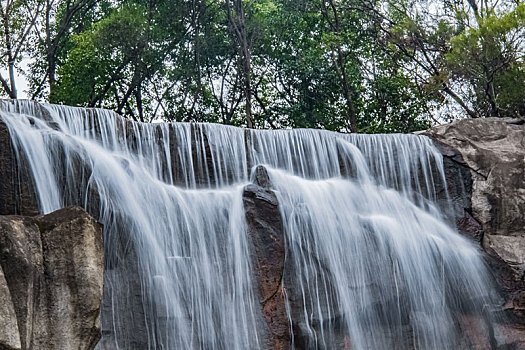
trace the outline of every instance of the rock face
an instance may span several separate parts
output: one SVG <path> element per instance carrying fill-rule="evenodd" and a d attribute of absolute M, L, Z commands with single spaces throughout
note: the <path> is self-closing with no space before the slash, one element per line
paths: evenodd
<path fill-rule="evenodd" d="M 45 216 L 27 217 L 38 213 L 31 177 L 22 154 L 17 155 L 12 146 L 6 125 L 0 121 L 0 215 L 27 215 L 23 216 L 0 216 L 0 349 L 93 349 L 100 338 L 100 311 L 102 296 L 103 254 L 101 229 L 94 219 L 79 208 L 67 208 Z M 466 315 L 461 321 L 463 327 L 469 331 L 469 348 L 525 349 L 525 125 L 502 119 L 461 120 L 426 131 L 443 153 L 448 190 L 436 189 L 444 202 L 448 192 L 459 231 L 480 244 L 490 258 L 488 262 L 504 292 L 506 321 L 494 330 L 486 329 L 480 320 Z M 290 330 L 293 326 L 295 344 L 300 348 L 308 348 L 301 340 L 301 325 L 293 315 L 300 313 L 292 291 L 283 291 L 284 268 L 285 262 L 285 242 L 278 202 L 264 167 L 257 167 L 252 185 L 245 186 L 243 196 L 247 227 L 253 246 L 252 257 L 263 316 L 266 322 L 267 347 L 273 349 L 288 349 L 291 342 Z M 125 239 L 118 246 L 125 258 L 118 265 L 106 260 L 105 277 L 115 274 L 126 276 L 124 288 L 104 300 L 107 311 L 114 307 L 112 300 L 130 301 L 117 305 L 121 319 L 111 321 L 109 313 L 103 316 L 103 332 L 120 332 L 119 337 L 127 340 L 126 349 L 147 349 L 147 323 L 141 310 L 142 306 L 136 256 Z M 193 124 L 191 133 L 202 134 L 202 141 L 206 146 L 201 156 L 207 161 L 196 170 L 196 186 L 215 181 L 212 160 L 206 134 Z M 188 147 L 171 132 L 170 139 L 172 169 L 181 169 L 181 160 L 175 157 L 177 147 Z M 198 164 L 197 141 L 192 137 L 189 153 Z M 339 348 L 351 349 L 350 339 L 343 334 L 338 339 Z M 113 339 L 108 337 L 98 345 L 100 349 L 114 349 Z M 287 316 L 284 293 L 292 300 L 289 311 L 294 323 L 291 327 Z M 175 171 L 173 175 L 175 184 L 184 184 L 184 173 Z M 45 119 L 45 111 L 35 103 L 35 115 Z M 133 138 L 132 126 L 126 122 L 127 133 Z M 249 158 L 247 168 L 254 164 Z"/>
<path fill-rule="evenodd" d="M 512 338 L 521 327 L 522 331 L 525 324 L 525 147 L 525 126 L 522 121 L 488 118 L 477 120 L 463 120 L 433 128 L 426 132 L 434 141 L 444 155 L 445 171 L 458 228 L 464 234 L 479 242 L 490 258 L 489 263 L 506 297 L 506 309 L 509 322 L 513 324 L 511 328 L 502 329 L 501 333 L 506 333 Z M 512 344 L 517 348 L 525 348 L 525 339 L 523 335 Z"/>
<path fill-rule="evenodd" d="M 70 207 L 46 215 L 33 217 L 13 216 L 0 216 L 0 312 L 0 349 L 93 349 L 100 338 L 100 308 L 102 297 L 103 273 L 103 255 L 102 228 L 94 219 L 78 207 Z"/>

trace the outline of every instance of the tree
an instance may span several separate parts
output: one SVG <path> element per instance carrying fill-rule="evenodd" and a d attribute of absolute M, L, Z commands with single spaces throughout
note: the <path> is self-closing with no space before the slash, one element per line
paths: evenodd
<path fill-rule="evenodd" d="M 134 119 L 145 121 L 144 98 L 148 99 L 148 106 L 151 92 L 154 88 L 149 89 L 156 76 L 163 72 L 170 57 L 186 35 L 185 24 L 172 19 L 168 20 L 163 14 L 167 12 L 176 13 L 178 3 L 169 1 L 145 2 L 126 1 L 116 8 L 112 9 L 106 17 L 98 21 L 86 30 L 71 37 L 72 46 L 66 60 L 58 70 L 59 81 L 55 96 L 56 101 L 68 104 L 111 108 Z M 80 93 L 71 94 L 75 90 Z"/>
<path fill-rule="evenodd" d="M 358 13 L 347 9 L 348 5 L 346 1 L 325 0 L 321 0 L 321 12 L 329 28 L 326 43 L 330 47 L 333 64 L 338 76 L 346 104 L 347 128 L 352 132 L 358 132 L 357 118 L 354 97 L 354 93 L 348 72 L 349 65 L 360 65 L 356 60 L 355 50 L 359 50 L 361 37 Z"/>
<path fill-rule="evenodd" d="M 37 26 L 40 29 L 37 31 L 36 50 L 32 51 L 33 59 L 33 64 L 31 68 L 30 87 L 31 97 L 36 98 L 43 97 L 46 93 L 47 86 L 47 97 L 49 101 L 54 101 L 54 92 L 56 84 L 56 72 L 57 68 L 60 64 L 60 60 L 64 58 L 67 54 L 70 35 L 83 29 L 83 27 L 93 19 L 94 8 L 98 5 L 99 8 L 106 6 L 109 1 L 83 0 L 44 0 L 45 4 Z"/>
<path fill-rule="evenodd" d="M 472 86 L 468 97 L 479 115 L 498 117 L 506 116 L 515 117 L 525 117 L 525 92 L 516 86 L 525 86 L 525 3 L 519 3 L 508 11 L 498 13 L 495 8 L 482 8 L 472 7 L 476 21 L 476 27 L 467 28 L 458 35 L 450 40 L 450 52 L 446 54 L 446 61 L 448 65 L 450 76 L 467 85 Z"/>
<path fill-rule="evenodd" d="M 262 116 L 269 126 L 275 128 L 282 127 L 323 128 L 340 131 L 344 127 L 346 117 L 341 115 L 338 103 L 341 90 L 336 72 L 331 64 L 331 58 L 323 44 L 324 22 L 317 3 L 313 1 L 299 1 L 283 0 L 276 5 L 276 10 L 272 12 L 267 25 L 269 31 L 265 38 L 264 44 L 258 46 L 257 58 L 265 68 L 264 74 L 256 83 L 256 100 L 263 110 Z"/>
<path fill-rule="evenodd" d="M 39 46 L 31 72 L 32 91 L 35 97 L 72 105 L 110 108 L 123 115 L 141 121 L 157 118 L 176 121 L 206 121 L 260 128 L 311 127 L 347 132 L 407 132 L 425 128 L 442 116 L 441 112 L 459 106 L 471 117 L 521 115 L 523 95 L 511 87 L 523 82 L 522 7 L 510 2 L 490 9 L 485 0 L 480 7 L 472 1 L 452 0 L 428 8 L 419 0 L 382 2 L 367 0 L 193 0 L 43 0 L 46 6 L 36 28 Z"/>
<path fill-rule="evenodd" d="M 20 61 L 23 53 L 27 46 L 29 37 L 35 29 L 35 25 L 42 11 L 44 3 L 43 0 L 2 0 L 0 3 L 0 18 L 1 24 L 0 33 L 2 37 L 2 42 L 0 60 L 3 66 L 7 68 L 8 74 L 8 78 L 3 77 L 0 73 L 0 82 L 6 94 L 11 98 L 17 99 L 17 91 L 15 77 L 15 67 Z"/>
<path fill-rule="evenodd" d="M 234 37 L 238 49 L 239 63 L 239 68 L 242 73 L 242 83 L 245 102 L 246 124 L 248 128 L 253 128 L 254 125 L 252 111 L 252 97 L 251 74 L 252 70 L 251 66 L 252 54 L 251 54 L 253 42 L 250 34 L 247 29 L 246 16 L 243 0 L 226 0 L 225 3 L 229 27 Z"/>
<path fill-rule="evenodd" d="M 384 30 L 389 33 L 391 42 L 412 61 L 421 84 L 427 91 L 436 95 L 436 99 L 447 104 L 445 94 L 463 109 L 469 117 L 474 118 L 489 116 L 519 115 L 519 102 L 523 97 L 510 82 L 521 82 L 523 78 L 523 2 L 499 1 L 466 1 L 458 0 L 443 3 L 441 8 L 430 10 L 419 2 L 392 4 L 395 20 Z M 500 99 L 505 105 L 505 114 L 498 105 Z"/>

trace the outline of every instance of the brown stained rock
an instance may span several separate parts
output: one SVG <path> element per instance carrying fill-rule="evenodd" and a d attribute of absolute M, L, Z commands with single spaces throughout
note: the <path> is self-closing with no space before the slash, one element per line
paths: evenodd
<path fill-rule="evenodd" d="M 288 321 L 282 287 L 282 281 L 285 258 L 284 236 L 282 220 L 277 199 L 275 193 L 270 190 L 270 181 L 264 167 L 258 166 L 255 172 L 255 184 L 245 186 L 243 197 L 249 234 L 252 239 L 255 253 L 256 275 L 264 317 L 268 328 L 269 344 L 271 349 L 288 349 L 290 342 L 290 327 Z"/>
<path fill-rule="evenodd" d="M 488 350 L 492 348 L 490 333 L 486 323 L 478 317 L 473 316 L 469 315 L 462 315 L 458 321 L 459 325 L 464 331 L 463 337 L 465 338 L 462 345 L 466 348 L 474 350 Z"/>
<path fill-rule="evenodd" d="M 0 216 L 0 266 L 4 273 L 8 289 L 2 289 L 0 280 L 0 299 L 12 303 L 16 317 L 16 322 L 21 349 L 93 349 L 100 338 L 100 307 L 102 299 L 103 273 L 103 259 L 102 228 L 94 219 L 78 207 L 69 207 L 47 215 L 30 218 L 18 216 Z M 6 319 L 1 316 L 0 324 L 6 324 Z"/>
<path fill-rule="evenodd" d="M 494 333 L 496 341 L 496 349 L 513 350 L 521 350 L 525 349 L 525 329 L 522 325 L 510 324 L 505 324 L 496 326 Z"/>
<path fill-rule="evenodd" d="M 466 235 L 474 240 L 479 243 L 481 243 L 483 238 L 483 232 L 481 226 L 478 221 L 477 222 L 467 210 L 463 210 L 464 215 L 457 220 L 457 228 L 462 234 Z"/>

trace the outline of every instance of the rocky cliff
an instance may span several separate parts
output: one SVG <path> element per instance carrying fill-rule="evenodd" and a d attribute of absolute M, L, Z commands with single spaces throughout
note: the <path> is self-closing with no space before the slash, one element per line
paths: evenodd
<path fill-rule="evenodd" d="M 525 348 L 525 186 L 525 125 L 523 121 L 489 118 L 462 120 L 430 129 L 425 134 L 431 137 L 444 156 L 445 172 L 457 225 L 460 232 L 478 242 L 489 258 L 488 262 L 505 296 L 504 312 L 509 326 L 502 330 L 509 338 L 507 342 L 520 349 Z"/>
<path fill-rule="evenodd" d="M 487 260 L 505 299 L 500 314 L 500 323 L 491 331 L 480 326 L 480 321 L 464 316 L 462 327 L 467 329 L 469 348 L 480 349 L 525 349 L 525 147 L 525 124 L 519 121 L 489 118 L 478 120 L 463 120 L 433 128 L 423 133 L 432 138 L 443 155 L 448 189 L 437 194 L 444 205 L 453 205 L 449 213 L 454 216 L 459 232 L 473 239 L 487 254 Z M 260 167 L 256 169 L 255 184 L 245 188 L 245 204 L 248 226 L 256 247 L 259 276 L 259 286 L 262 296 L 263 310 L 268 321 L 270 338 L 277 349 L 289 339 L 288 321 L 284 316 L 279 298 L 269 292 L 282 294 L 282 280 L 287 278 L 276 271 L 282 269 L 284 256 L 283 234 L 275 195 L 268 186 L 264 168 Z M 299 325 L 292 325 L 296 344 L 300 346 L 302 333 Z M 293 301 L 293 291 L 288 291 L 288 297 Z M 346 339 L 341 339 L 341 348 L 346 346 Z M 294 307 L 292 302 L 290 313 L 294 315 Z"/>

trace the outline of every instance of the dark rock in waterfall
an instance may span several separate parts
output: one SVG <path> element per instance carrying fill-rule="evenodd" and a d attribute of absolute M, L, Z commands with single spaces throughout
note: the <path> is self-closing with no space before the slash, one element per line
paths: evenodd
<path fill-rule="evenodd" d="M 0 216 L 0 289 L 2 304 L 0 310 L 0 348 L 15 349 L 93 349 L 100 338 L 100 308 L 102 299 L 103 259 L 102 226 L 79 207 L 69 207 L 46 215 L 34 217 L 12 216 Z"/>
<path fill-rule="evenodd" d="M 282 218 L 279 211 L 278 201 L 275 194 L 270 188 L 270 180 L 264 167 L 258 166 L 253 173 L 254 183 L 245 187 L 243 196 L 248 232 L 252 240 L 255 253 L 256 278 L 258 284 L 263 314 L 267 323 L 270 348 L 279 350 L 288 348 L 290 341 L 290 328 L 286 312 L 285 301 L 282 288 L 282 283 L 285 260 L 285 251 L 284 234 L 282 226 Z"/>
<path fill-rule="evenodd" d="M 147 321 L 144 311 L 144 302 L 141 287 L 141 282 L 138 270 L 138 260 L 131 241 L 125 242 L 125 237 L 120 237 L 121 241 L 116 247 L 121 250 L 118 264 L 106 261 L 104 273 L 104 296 L 101 312 L 103 337 L 95 349 L 114 349 L 117 342 L 120 348 L 130 350 L 140 350 L 148 348 L 148 334 Z"/>
<path fill-rule="evenodd" d="M 15 153 L 7 127 L 0 118 L 0 211 L 0 215 L 38 215 L 38 204 L 34 189 L 33 182 L 26 159 L 22 153 Z"/>

